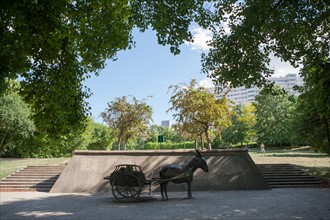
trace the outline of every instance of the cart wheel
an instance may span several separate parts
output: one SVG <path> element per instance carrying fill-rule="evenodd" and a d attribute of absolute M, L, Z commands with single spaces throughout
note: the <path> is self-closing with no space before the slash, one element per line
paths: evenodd
<path fill-rule="evenodd" d="M 129 200 L 134 198 L 139 197 L 140 194 L 142 190 L 141 182 L 137 176 L 131 173 L 124 173 L 117 175 L 112 184 L 112 193 L 114 197 L 118 200 Z"/>

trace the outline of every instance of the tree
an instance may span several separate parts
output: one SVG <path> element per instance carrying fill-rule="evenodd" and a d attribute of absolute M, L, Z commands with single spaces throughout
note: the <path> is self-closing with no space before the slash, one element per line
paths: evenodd
<path fill-rule="evenodd" d="M 247 104 L 242 107 L 242 114 L 239 118 L 239 119 L 245 126 L 244 134 L 245 136 L 245 140 L 250 142 L 256 135 L 254 128 L 256 121 L 255 111 L 255 107 L 250 103 Z"/>
<path fill-rule="evenodd" d="M 297 110 L 296 129 L 299 133 L 300 139 L 317 148 L 330 154 L 330 71 L 329 73 L 330 65 L 329 59 L 322 62 L 318 63 L 311 63 L 310 65 L 304 66 L 303 71 L 305 84 L 299 89 L 302 94 L 299 98 Z"/>
<path fill-rule="evenodd" d="M 31 111 L 29 107 L 21 98 L 17 93 L 7 93 L 0 97 L 0 156 L 16 156 L 12 154 L 18 148 L 22 147 L 21 145 L 29 139 L 33 135 L 35 128 L 33 121 L 30 119 Z"/>
<path fill-rule="evenodd" d="M 210 44 L 211 49 L 208 54 L 203 56 L 203 70 L 208 74 L 219 84 L 225 84 L 229 82 L 235 87 L 239 86 L 262 85 L 267 82 L 267 77 L 271 76 L 274 72 L 269 64 L 271 55 L 278 57 L 296 67 L 317 61 L 329 56 L 330 27 L 329 22 L 329 12 L 330 6 L 326 1 L 320 0 L 311 1 L 299 0 L 291 2 L 280 0 L 275 1 L 271 0 L 249 0 L 243 1 L 221 0 L 215 4 L 218 20 L 218 27 L 213 29 L 213 38 Z M 226 22 L 227 26 L 222 22 Z"/>
<path fill-rule="evenodd" d="M 161 126 L 155 125 L 153 125 L 149 127 L 148 132 L 148 141 L 152 142 L 156 142 L 158 141 L 158 137 L 159 135 L 163 135 L 165 141 L 175 142 L 179 142 L 180 140 L 180 138 L 177 133 L 173 128 Z"/>
<path fill-rule="evenodd" d="M 107 126 L 96 122 L 91 118 L 87 118 L 86 123 L 86 128 L 82 134 L 83 142 L 83 146 L 81 146 L 81 149 L 96 150 L 105 150 L 110 148 L 111 150 L 111 145 L 113 141 L 111 128 L 110 130 Z"/>
<path fill-rule="evenodd" d="M 289 96 L 287 92 L 275 85 L 271 90 L 267 89 L 261 90 L 259 94 L 255 98 L 254 105 L 256 109 L 255 116 L 256 114 L 256 121 L 255 128 L 258 139 L 258 141 L 270 144 L 291 144 L 296 142 L 295 138 L 296 136 L 294 126 L 294 118 L 296 107 L 296 97 L 293 95 Z"/>
<path fill-rule="evenodd" d="M 233 144 L 241 143 L 242 146 L 244 141 L 245 142 L 250 142 L 252 137 L 256 134 L 255 133 L 253 129 L 255 123 L 254 106 L 250 104 L 245 104 L 247 105 L 238 105 L 235 107 L 234 114 L 231 115 L 231 125 L 222 131 L 222 135 L 223 141 Z"/>
<path fill-rule="evenodd" d="M 1 38 L 0 47 L 0 95 L 7 89 L 6 79 L 20 79 L 23 83 L 20 91 L 25 101 L 31 105 L 36 125 L 42 131 L 54 136 L 66 134 L 71 131 L 82 128 L 90 108 L 85 101 L 91 94 L 88 88 L 83 87 L 82 82 L 92 74 L 97 74 L 104 68 L 106 59 L 115 60 L 118 51 L 132 48 L 134 44 L 132 33 L 133 28 L 137 28 L 143 31 L 150 27 L 157 32 L 158 42 L 163 45 L 170 45 L 171 52 L 175 54 L 180 52 L 179 45 L 186 41 L 192 41 L 192 35 L 188 29 L 191 22 L 195 22 L 204 27 L 209 26 L 211 17 L 210 10 L 204 7 L 204 0 L 172 1 L 174 0 L 162 1 L 123 0 L 104 1 L 88 0 L 59 0 L 55 1 L 49 0 L 40 1 L 28 0 L 23 1 L 19 0 L 0 0 L 0 34 Z"/>
<path fill-rule="evenodd" d="M 208 144 L 209 149 L 211 149 L 211 141 L 210 130 L 215 129 L 219 131 L 228 126 L 230 119 L 230 113 L 231 115 L 230 107 L 228 101 L 225 96 L 220 99 L 216 99 L 214 95 L 206 90 L 204 87 L 196 87 L 196 80 L 192 80 L 189 85 L 185 84 L 181 85 L 175 85 L 170 87 L 173 91 L 170 101 L 172 107 L 167 111 L 176 111 L 173 115 L 179 123 L 182 123 L 182 129 L 188 133 L 195 136 L 195 137 L 205 135 L 206 140 Z"/>
<path fill-rule="evenodd" d="M 128 140 L 138 135 L 142 135 L 146 133 L 147 129 L 152 117 L 152 108 L 144 102 L 138 100 L 134 97 L 132 97 L 132 101 L 127 100 L 126 96 L 116 99 L 110 102 L 104 112 L 101 113 L 101 116 L 110 128 L 113 129 L 117 136 L 118 151 L 123 143 L 125 149 L 126 144 Z"/>
<path fill-rule="evenodd" d="M 210 44 L 210 50 L 208 54 L 203 56 L 203 71 L 209 75 L 218 84 L 230 83 L 233 87 L 256 85 L 260 87 L 267 83 L 267 78 L 275 73 L 270 64 L 270 57 L 274 56 L 288 62 L 295 67 L 302 67 L 300 73 L 305 79 L 307 87 L 303 91 L 302 98 L 307 106 L 311 109 L 318 109 L 314 112 L 310 112 L 312 116 L 306 124 L 311 123 L 322 135 L 323 143 L 319 142 L 320 136 L 308 135 L 315 138 L 313 142 L 328 146 L 330 152 L 329 117 L 325 117 L 330 114 L 328 97 L 329 85 L 330 43 L 330 21 L 329 17 L 330 7 L 327 1 L 321 0 L 310 1 L 302 0 L 290 1 L 276 0 L 248 0 L 242 1 L 220 0 L 214 5 L 218 20 L 218 27 L 213 29 L 213 38 Z M 307 125 L 306 130 L 312 132 Z M 315 101 L 316 98 L 323 101 Z"/>

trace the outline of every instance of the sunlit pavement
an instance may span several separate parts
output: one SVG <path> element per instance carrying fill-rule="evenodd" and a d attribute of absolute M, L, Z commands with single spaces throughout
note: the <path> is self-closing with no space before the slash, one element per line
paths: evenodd
<path fill-rule="evenodd" d="M 166 201 L 162 201 L 158 192 L 154 193 L 150 197 L 147 193 L 142 195 L 140 201 L 132 203 L 123 203 L 115 201 L 111 194 L 56 194 L 33 192 L 1 192 L 1 200 L 0 219 L 112 219 L 226 219 L 330 219 L 330 188 L 309 188 L 287 189 L 281 189 L 244 191 L 193 192 L 194 199 L 185 199 L 187 192 L 169 192 L 170 199 Z"/>

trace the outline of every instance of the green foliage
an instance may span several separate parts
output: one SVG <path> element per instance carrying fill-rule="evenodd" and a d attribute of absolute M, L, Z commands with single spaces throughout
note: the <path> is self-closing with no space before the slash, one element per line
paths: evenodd
<path fill-rule="evenodd" d="M 82 134 L 83 142 L 79 149 L 98 150 L 104 150 L 111 149 L 111 145 L 114 140 L 113 136 L 110 129 L 105 125 L 95 122 L 92 118 L 88 118 L 86 121 L 86 128 L 84 132 Z"/>
<path fill-rule="evenodd" d="M 13 152 L 11 156 L 16 157 L 31 158 L 29 157 L 38 158 L 43 158 L 64 157 L 68 157 L 73 155 L 74 150 L 79 149 L 79 148 L 83 142 L 82 138 L 80 133 L 71 133 L 64 136 L 59 136 L 55 138 L 46 134 L 37 132 L 31 139 L 27 141 Z"/>
<path fill-rule="evenodd" d="M 85 120 L 90 109 L 85 100 L 92 94 L 81 83 L 92 74 L 97 74 L 105 65 L 106 60 L 116 60 L 117 52 L 134 47 L 132 32 L 134 27 L 144 31 L 149 28 L 157 31 L 158 43 L 162 45 L 170 45 L 171 52 L 175 54 L 180 53 L 179 46 L 186 41 L 192 41 L 189 25 L 193 22 L 204 28 L 210 28 L 214 33 L 209 53 L 203 56 L 203 70 L 220 85 L 230 82 L 232 86 L 241 86 L 262 85 L 266 83 L 266 78 L 274 73 L 269 64 L 272 55 L 290 63 L 294 66 L 303 66 L 301 73 L 305 80 L 301 95 L 295 124 L 300 126 L 295 128 L 287 126 L 276 130 L 283 131 L 297 130 L 302 140 L 330 151 L 329 119 L 330 115 L 329 96 L 329 45 L 330 37 L 329 12 L 330 6 L 323 0 L 309 1 L 302 0 L 292 1 L 251 0 L 241 1 L 224 0 L 212 2 L 201 0 L 172 0 L 160 1 L 124 0 L 102 1 L 89 0 L 85 1 L 60 0 L 56 1 L 14 0 L 10 1 L 0 0 L 0 96 L 4 97 L 5 92 L 11 90 L 10 79 L 21 79 L 21 87 L 14 87 L 30 106 L 32 113 L 20 114 L 16 118 L 32 117 L 38 133 L 33 140 L 35 150 L 46 155 L 59 155 L 55 151 L 63 147 L 65 154 L 69 154 L 80 142 L 78 136 L 85 127 Z M 175 93 L 171 99 L 173 105 L 172 110 L 179 110 L 183 106 L 190 106 L 175 116 L 180 123 L 177 128 L 181 138 L 205 138 L 210 145 L 216 133 L 208 132 L 216 128 L 218 133 L 229 124 L 229 110 L 225 98 L 216 102 L 200 89 L 190 93 L 187 102 L 182 102 L 186 89 L 174 86 Z M 95 137 L 82 144 L 81 148 L 106 148 L 108 135 L 103 128 L 95 128 Z M 145 134 L 139 137 L 135 134 L 145 132 L 145 127 L 138 126 L 119 136 L 125 144 L 129 139 L 139 142 L 146 140 Z M 25 122 L 26 132 L 16 129 L 22 138 L 13 139 L 23 141 L 35 130 L 28 120 Z M 283 133 L 281 141 L 277 136 L 276 141 L 292 143 L 293 134 L 287 135 Z M 17 149 L 18 143 L 13 141 L 5 147 L 2 140 L 1 149 Z M 3 136 L 8 131 L 3 128 L 5 123 L 10 124 L 11 115 L 0 124 Z M 0 114 L 11 114 L 9 109 Z M 212 107 L 219 105 L 223 108 Z M 280 118 L 281 114 L 274 114 Z M 242 122 L 237 118 L 236 122 Z M 40 146 L 44 143 L 48 146 Z"/>
<path fill-rule="evenodd" d="M 144 149 L 147 150 L 152 150 L 169 149 L 194 149 L 195 147 L 195 142 L 191 141 L 187 141 L 178 143 L 169 142 L 165 142 L 161 143 L 155 142 L 148 142 L 144 145 Z"/>
<path fill-rule="evenodd" d="M 252 105 L 248 104 L 244 106 L 242 105 L 238 105 L 235 107 L 235 111 L 233 115 L 232 113 L 231 120 L 231 125 L 223 130 L 221 134 L 224 142 L 227 143 L 231 144 L 235 144 L 240 143 L 242 147 L 243 142 L 248 142 L 252 141 L 250 140 L 254 135 L 253 127 L 255 123 L 254 107 Z"/>
<path fill-rule="evenodd" d="M 213 29 L 213 38 L 210 44 L 210 50 L 208 54 L 203 56 L 203 71 L 209 75 L 217 84 L 224 85 L 228 83 L 232 86 L 248 86 L 256 85 L 260 87 L 268 83 L 266 79 L 274 73 L 270 63 L 270 57 L 274 56 L 288 62 L 295 67 L 301 67 L 300 74 L 304 77 L 305 85 L 301 90 L 302 94 L 297 114 L 301 117 L 295 122 L 298 127 L 292 128 L 299 131 L 296 141 L 305 141 L 310 144 L 324 148 L 328 148 L 330 154 L 329 114 L 330 116 L 329 97 L 329 84 L 330 24 L 329 14 L 330 6 L 325 0 L 306 1 L 302 0 L 291 1 L 253 0 L 239 1 L 221 0 L 214 5 L 219 27 Z M 283 133 L 283 139 L 277 141 L 291 142 L 290 138 Z M 281 131 L 290 131 L 288 127 L 283 127 Z M 272 130 L 268 125 L 267 129 Z M 273 136 L 278 136 L 275 132 Z"/>
<path fill-rule="evenodd" d="M 111 148 L 111 144 L 113 141 L 111 134 L 107 126 L 95 122 L 91 119 L 86 120 L 86 128 L 83 133 L 79 130 L 75 132 L 71 132 L 65 135 L 61 135 L 54 138 L 53 136 L 38 131 L 34 131 L 33 135 L 31 135 L 27 138 L 19 138 L 19 143 L 18 141 L 14 148 L 8 150 L 4 156 L 9 157 L 41 157 L 39 158 L 48 157 L 67 157 L 72 156 L 73 152 L 78 149 L 99 150 L 105 150 Z"/>
<path fill-rule="evenodd" d="M 285 91 L 279 87 L 275 86 L 270 90 L 264 89 L 256 96 L 254 105 L 256 109 L 256 121 L 255 128 L 258 139 L 258 141 L 270 144 L 277 144 L 281 145 L 286 144 L 293 144 L 297 141 L 294 121 L 294 117 L 296 109 L 296 99 L 293 95 L 289 96 L 286 91 Z"/>
<path fill-rule="evenodd" d="M 85 100 L 91 95 L 89 89 L 82 86 L 82 82 L 92 74 L 98 74 L 100 70 L 104 68 L 106 60 L 116 60 L 117 51 L 133 48 L 134 44 L 131 30 L 136 27 L 143 31 L 150 27 L 157 32 L 158 42 L 162 45 L 170 45 L 171 52 L 175 54 L 180 52 L 179 47 L 183 42 L 192 40 L 192 36 L 188 28 L 191 23 L 195 22 L 204 27 L 209 26 L 213 14 L 204 5 L 204 0 L 166 1 L 118 0 L 109 1 L 83 0 L 72 1 L 68 0 L 46 0 L 42 1 L 28 0 L 0 0 L 0 34 L 1 38 L 0 49 L 0 95 L 7 89 L 6 79 L 20 79 L 22 83 L 21 94 L 25 101 L 31 105 L 36 126 L 38 130 L 54 137 L 64 135 L 74 130 L 83 129 L 84 122 L 90 109 Z"/>
<path fill-rule="evenodd" d="M 218 18 L 219 26 L 213 30 L 213 38 L 210 44 L 211 48 L 208 54 L 203 56 L 203 70 L 213 78 L 218 84 L 222 85 L 230 82 L 233 87 L 256 85 L 260 86 L 266 83 L 266 78 L 272 75 L 274 72 L 269 64 L 270 60 L 270 55 L 281 58 L 282 60 L 290 62 L 293 66 L 304 65 L 312 62 L 316 58 L 315 54 L 329 55 L 329 45 L 330 37 L 329 12 L 330 6 L 323 0 L 308 1 L 304 0 L 298 0 L 290 2 L 286 1 L 258 0 L 235 1 L 229 0 L 220 0 L 215 5 L 216 17 Z M 318 62 L 322 57 L 317 58 Z"/>
<path fill-rule="evenodd" d="M 299 98 L 297 110 L 298 110 L 297 119 L 297 130 L 299 133 L 301 139 L 315 147 L 319 148 L 321 150 L 330 154 L 330 80 L 330 61 L 328 57 L 321 62 L 314 63 L 304 66 L 303 72 L 305 83 L 300 89 L 303 94 Z"/>
<path fill-rule="evenodd" d="M 127 143 L 129 139 L 136 138 L 139 136 L 144 136 L 146 133 L 148 128 L 147 126 L 152 119 L 152 108 L 144 102 L 138 100 L 134 97 L 132 97 L 132 101 L 127 100 L 126 96 L 121 97 L 123 98 L 118 98 L 110 102 L 104 112 L 100 113 L 102 118 L 113 131 L 117 137 L 118 141 L 117 142 L 118 150 L 122 149 L 121 148 L 121 144 L 124 143 L 124 151 Z"/>
<path fill-rule="evenodd" d="M 185 0 L 179 1 L 175 0 L 157 1 L 152 1 L 136 0 L 129 3 L 132 5 L 132 12 L 137 12 L 132 15 L 133 22 L 143 31 L 150 27 L 157 32 L 158 43 L 162 45 L 170 45 L 170 49 L 172 53 L 176 54 L 180 53 L 179 46 L 186 41 L 192 41 L 192 35 L 189 30 L 190 23 L 194 22 L 205 28 L 209 27 L 213 18 L 213 13 L 210 9 L 211 5 L 204 5 L 209 1 L 199 0 Z"/>
<path fill-rule="evenodd" d="M 8 93 L 0 97 L 0 156 L 7 156 L 11 155 L 29 139 L 33 135 L 35 128 L 33 121 L 30 119 L 31 111 L 29 107 L 21 98 L 17 93 Z"/>
<path fill-rule="evenodd" d="M 148 137 L 147 141 L 150 142 L 156 142 L 158 141 L 158 137 L 159 135 L 163 135 L 165 141 L 175 142 L 179 142 L 180 140 L 180 138 L 177 132 L 172 128 L 165 127 L 163 126 L 153 125 L 149 127 L 148 132 Z"/>

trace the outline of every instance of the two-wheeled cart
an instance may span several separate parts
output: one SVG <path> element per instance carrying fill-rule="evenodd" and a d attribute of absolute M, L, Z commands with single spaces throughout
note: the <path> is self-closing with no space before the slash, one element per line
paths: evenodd
<path fill-rule="evenodd" d="M 131 201 L 139 197 L 142 191 L 144 186 L 149 185 L 149 194 L 151 190 L 151 184 L 158 184 L 164 181 L 169 181 L 173 179 L 148 178 L 146 178 L 140 166 L 131 164 L 122 164 L 116 166 L 113 172 L 108 176 L 103 179 L 109 180 L 114 198 L 120 201 Z M 179 176 L 174 178 L 175 179 L 179 178 L 183 178 L 183 176 Z"/>

